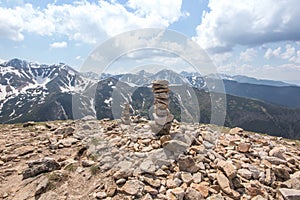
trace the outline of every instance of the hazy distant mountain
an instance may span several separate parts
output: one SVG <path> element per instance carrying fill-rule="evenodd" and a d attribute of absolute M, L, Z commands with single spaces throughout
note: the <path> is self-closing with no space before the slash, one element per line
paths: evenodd
<path fill-rule="evenodd" d="M 259 85 L 276 86 L 280 87 L 283 86 L 295 86 L 297 85 L 293 84 L 286 83 L 282 81 L 267 80 L 263 79 L 258 79 L 251 77 L 240 75 L 231 76 L 222 74 L 219 76 L 224 80 L 230 80 L 235 81 L 239 83 L 246 83 Z"/>

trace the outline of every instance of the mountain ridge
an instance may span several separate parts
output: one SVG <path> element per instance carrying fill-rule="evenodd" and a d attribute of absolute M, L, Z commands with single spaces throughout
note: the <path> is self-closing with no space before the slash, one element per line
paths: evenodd
<path fill-rule="evenodd" d="M 170 77 L 170 85 L 174 90 L 181 91 L 181 95 L 188 95 L 187 90 L 197 95 L 198 103 L 194 104 L 184 99 L 189 97 L 181 96 L 171 92 L 171 99 L 170 107 L 178 121 L 184 111 L 190 116 L 197 116 L 199 114 L 195 106 L 199 106 L 201 115 L 200 122 L 205 123 L 210 123 L 211 113 L 211 99 L 205 88 L 207 81 L 215 81 L 212 79 L 204 79 L 198 76 L 183 77 L 174 72 L 166 71 L 159 72 L 155 76 L 142 72 L 137 76 L 123 75 L 128 78 L 123 83 L 121 75 L 114 75 L 111 80 L 109 74 L 101 74 L 106 78 L 101 80 L 95 78 L 95 74 L 83 74 L 71 69 L 63 64 L 38 67 L 31 68 L 30 65 L 21 61 L 20 67 L 25 65 L 27 70 L 18 67 L 18 69 L 11 66 L 0 65 L 1 74 L 0 78 L 0 123 L 12 123 L 23 122 L 32 120 L 39 121 L 43 121 L 59 119 L 75 119 L 90 115 L 98 119 L 107 118 L 111 119 L 120 117 L 121 109 L 120 105 L 126 102 L 130 102 L 135 110 L 136 113 L 151 118 L 149 111 L 152 105 L 153 99 L 152 93 L 149 87 L 151 79 L 143 80 L 142 74 L 150 75 L 152 79 Z M 263 132 L 280 136 L 292 138 L 300 138 L 300 128 L 296 124 L 300 122 L 298 109 L 287 108 L 268 103 L 268 101 L 256 100 L 251 95 L 246 98 L 239 97 L 240 93 L 235 96 L 226 93 L 227 101 L 227 113 L 225 125 L 230 127 L 239 126 L 248 130 Z M 256 85 L 248 84 L 252 87 L 248 90 L 253 92 Z M 225 88 L 232 83 L 225 80 Z M 281 89 L 287 87 L 277 87 L 267 86 L 272 88 Z M 137 86 L 135 81 L 140 81 L 141 86 Z M 218 93 L 220 91 L 210 91 Z M 279 100 L 289 102 L 284 99 Z M 245 91 L 242 86 L 241 90 Z M 92 75 L 94 78 L 88 76 Z"/>

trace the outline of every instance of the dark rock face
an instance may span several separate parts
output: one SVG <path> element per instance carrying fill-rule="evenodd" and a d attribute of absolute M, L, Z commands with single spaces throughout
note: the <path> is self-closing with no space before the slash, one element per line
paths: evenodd
<path fill-rule="evenodd" d="M 60 169 L 60 164 L 56 161 L 54 159 L 45 157 L 45 158 L 28 163 L 28 167 L 30 167 L 24 171 L 23 174 L 23 179 L 25 179 L 36 176 L 42 173 L 49 172 Z"/>

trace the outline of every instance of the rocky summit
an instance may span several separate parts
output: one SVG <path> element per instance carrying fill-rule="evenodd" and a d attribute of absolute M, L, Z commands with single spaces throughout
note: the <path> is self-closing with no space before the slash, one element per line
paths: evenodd
<path fill-rule="evenodd" d="M 160 137 L 151 131 L 150 122 L 141 118 L 133 119 L 131 124 L 125 125 L 117 120 L 98 120 L 88 119 L 76 121 L 59 121 L 38 123 L 34 122 L 20 124 L 0 125 L 0 199 L 27 200 L 33 199 L 46 200 L 75 199 L 97 199 L 126 200 L 134 199 L 149 200 L 153 199 L 186 200 L 208 199 L 213 200 L 228 200 L 232 199 L 257 200 L 269 200 L 276 199 L 289 200 L 300 199 L 300 149 L 299 142 L 245 131 L 239 127 L 231 129 L 210 125 L 173 122 L 169 134 Z"/>

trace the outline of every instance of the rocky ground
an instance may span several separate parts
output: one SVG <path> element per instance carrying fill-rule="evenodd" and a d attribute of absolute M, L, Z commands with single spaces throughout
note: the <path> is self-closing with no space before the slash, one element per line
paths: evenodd
<path fill-rule="evenodd" d="M 16 200 L 35 199 L 43 200 L 78 199 L 141 199 L 145 200 L 158 199 L 183 199 L 187 200 L 208 199 L 214 200 L 231 199 L 251 199 L 255 200 L 274 199 L 300 199 L 300 147 L 297 141 L 290 141 L 280 138 L 246 132 L 239 128 L 229 129 L 216 127 L 208 125 L 173 123 L 170 135 L 159 138 L 152 133 L 148 121 L 140 120 L 130 125 L 124 125 L 116 121 L 100 120 L 83 120 L 81 121 L 61 121 L 42 123 L 30 123 L 10 125 L 0 125 L 0 199 L 12 199 Z"/>

